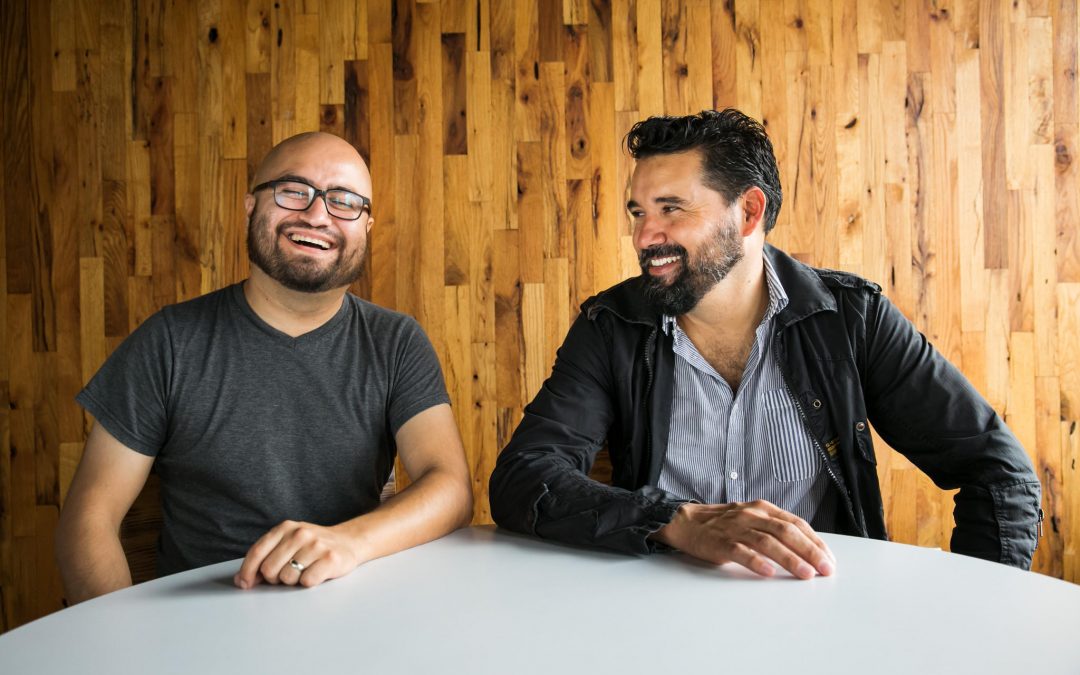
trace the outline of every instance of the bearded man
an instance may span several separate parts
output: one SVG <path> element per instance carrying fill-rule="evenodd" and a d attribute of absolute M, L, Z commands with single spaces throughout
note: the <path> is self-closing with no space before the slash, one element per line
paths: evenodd
<path fill-rule="evenodd" d="M 626 144 L 636 164 L 627 205 L 643 273 L 586 301 L 563 344 L 552 371 L 499 458 L 490 482 L 491 513 L 500 526 L 545 538 L 638 554 L 669 546 L 714 564 L 734 562 L 767 577 L 779 566 L 800 579 L 832 574 L 837 563 L 818 531 L 887 539 L 870 426 L 944 489 L 957 489 L 952 551 L 1029 568 L 1041 520 L 1040 487 L 1027 454 L 992 408 L 883 295 L 877 285 L 850 274 L 808 267 L 764 242 L 781 207 L 782 195 L 773 149 L 763 126 L 735 109 L 676 118 L 654 117 L 633 126 Z M 605 443 L 611 455 L 613 485 L 600 484 L 586 475 Z"/>
<path fill-rule="evenodd" d="M 258 168 L 245 202 L 251 272 L 246 281 L 165 309 L 150 317 L 122 343 L 77 398 L 96 419 L 62 512 L 57 535 L 57 558 L 70 603 L 131 585 L 131 575 L 118 537 L 120 524 L 154 465 L 161 478 L 163 525 L 158 548 L 158 572 L 163 575 L 244 556 L 233 582 L 243 589 L 262 583 L 313 586 L 348 573 L 362 563 L 441 536 L 469 521 L 472 508 L 468 469 L 438 362 L 430 343 L 414 319 L 360 300 L 346 289 L 360 276 L 371 226 L 371 179 L 365 162 L 350 144 L 330 134 L 310 133 L 292 137 L 275 146 Z M 383 504 L 379 496 L 398 454 L 414 483 Z"/>

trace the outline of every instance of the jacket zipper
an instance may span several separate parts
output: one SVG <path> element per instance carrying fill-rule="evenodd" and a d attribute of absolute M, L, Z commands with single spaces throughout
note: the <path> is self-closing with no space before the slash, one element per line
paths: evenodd
<path fill-rule="evenodd" d="M 646 342 L 643 355 L 646 368 L 647 377 L 646 386 L 646 401 L 651 401 L 651 390 L 653 378 L 653 371 L 652 364 L 650 360 L 650 351 L 655 347 L 657 328 L 654 326 L 650 335 Z M 644 415 L 647 429 L 646 436 L 646 456 L 649 462 L 648 466 L 652 466 L 652 432 L 650 420 L 652 415 Z M 659 473 L 656 479 L 659 480 Z"/>
<path fill-rule="evenodd" d="M 842 496 L 851 516 L 861 531 L 863 537 L 868 536 L 864 523 L 857 519 L 855 515 L 853 504 L 847 491 L 833 471 L 828 458 L 817 438 L 811 430 L 804 411 L 797 397 L 795 397 L 789 386 L 784 368 L 779 358 L 777 348 L 781 332 L 777 331 L 774 336 L 773 356 L 781 375 L 785 390 L 789 397 L 794 403 L 807 433 L 823 461 L 825 469 Z"/>

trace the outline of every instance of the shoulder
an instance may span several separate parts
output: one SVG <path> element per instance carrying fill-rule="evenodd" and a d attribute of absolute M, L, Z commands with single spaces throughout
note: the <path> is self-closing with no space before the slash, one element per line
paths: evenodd
<path fill-rule="evenodd" d="M 384 307 L 363 299 L 351 293 L 346 293 L 345 302 L 349 304 L 349 330 L 351 335 L 374 348 L 386 351 L 394 351 L 414 349 L 430 344 L 430 340 L 420 323 L 413 317 L 405 313 Z"/>
<path fill-rule="evenodd" d="M 171 326 L 190 324 L 216 315 L 232 301 L 232 295 L 240 291 L 240 284 L 234 284 L 201 296 L 164 307 L 158 314 Z"/>
<path fill-rule="evenodd" d="M 351 316 L 357 321 L 383 328 L 391 327 L 408 330 L 421 330 L 418 322 L 410 315 L 378 305 L 353 294 L 348 291 L 345 296 L 345 302 L 349 303 Z"/>
<path fill-rule="evenodd" d="M 825 268 L 811 268 L 818 276 L 821 281 L 829 288 L 839 291 L 860 291 L 876 295 L 881 293 L 882 289 L 877 283 L 853 273 Z"/>
<path fill-rule="evenodd" d="M 833 292 L 856 291 L 881 293 L 881 286 L 854 273 L 826 268 L 814 267 L 804 263 L 772 245 L 766 244 L 765 255 L 769 263 L 786 290 L 790 287 Z"/>

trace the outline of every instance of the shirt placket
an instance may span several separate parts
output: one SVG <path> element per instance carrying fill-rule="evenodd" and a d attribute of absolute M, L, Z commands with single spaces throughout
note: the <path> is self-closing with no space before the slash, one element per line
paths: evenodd
<path fill-rule="evenodd" d="M 745 423 L 743 397 L 735 397 L 732 402 L 727 422 L 723 458 L 724 464 L 723 469 L 725 502 L 739 502 L 746 501 L 745 494 L 745 453 L 741 447 L 744 439 Z"/>

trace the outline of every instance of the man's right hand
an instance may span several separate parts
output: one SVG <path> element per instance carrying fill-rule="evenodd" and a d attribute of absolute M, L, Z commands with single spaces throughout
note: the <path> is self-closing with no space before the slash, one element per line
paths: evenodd
<path fill-rule="evenodd" d="M 671 522 L 652 535 L 654 539 L 702 560 L 716 564 L 735 562 L 760 575 L 768 577 L 775 574 L 774 562 L 797 578 L 808 579 L 818 574 L 828 576 L 835 571 L 835 558 L 825 543 L 804 520 L 766 501 L 760 500 L 754 502 L 722 504 L 699 504 L 689 503 L 682 505 Z"/>

